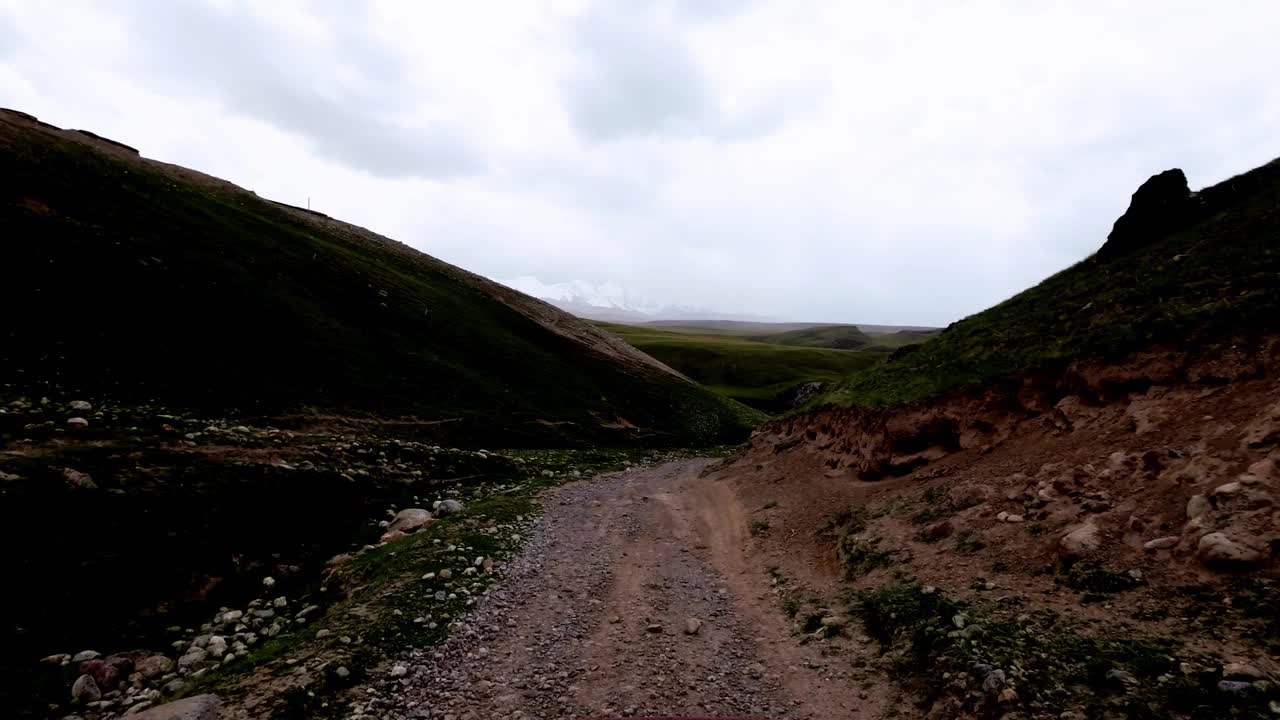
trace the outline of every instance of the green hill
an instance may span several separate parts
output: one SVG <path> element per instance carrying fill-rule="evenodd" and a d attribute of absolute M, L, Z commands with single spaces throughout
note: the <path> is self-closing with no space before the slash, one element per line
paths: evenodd
<path fill-rule="evenodd" d="M 914 350 L 856 373 L 815 402 L 877 406 L 925 398 L 960 385 L 983 382 L 1085 356 L 1115 356 L 1155 344 L 1214 340 L 1241 332 L 1258 333 L 1280 329 L 1280 161 L 1273 162 L 1204 190 L 1154 203 L 1157 218 L 1146 221 L 1150 230 L 1132 245 L 1132 223 L 1118 221 L 1104 252 L 1089 258 L 1002 303 L 955 323 Z M 1141 189 L 1126 219 L 1140 203 Z M 1118 238 L 1130 243 L 1116 248 Z M 1158 213 L 1170 213 L 1175 223 Z"/>
<path fill-rule="evenodd" d="M 789 408 L 786 394 L 799 384 L 812 382 L 829 383 L 837 381 L 852 372 L 876 362 L 882 355 L 833 349 L 775 344 L 726 334 L 698 334 L 688 329 L 674 331 L 645 326 L 599 323 L 601 327 L 615 333 L 636 347 L 716 391 L 757 408 L 772 411 Z"/>
<path fill-rule="evenodd" d="M 875 344 L 875 340 L 852 325 L 834 325 L 832 326 L 820 326 L 759 336 L 755 339 L 771 344 L 814 347 L 848 350 L 865 349 Z"/>
<path fill-rule="evenodd" d="M 452 443 L 629 442 L 638 439 L 681 444 L 737 440 L 746 434 L 755 414 L 688 381 L 600 330 L 542 303 L 368 231 L 304 210 L 272 202 L 231 184 L 190 170 L 141 158 L 134 149 L 84 132 L 61 130 L 14 111 L 0 111 L 0 226 L 6 271 L 0 294 L 6 317 L 0 347 L 0 396 L 81 395 L 261 414 L 306 410 L 416 419 Z"/>

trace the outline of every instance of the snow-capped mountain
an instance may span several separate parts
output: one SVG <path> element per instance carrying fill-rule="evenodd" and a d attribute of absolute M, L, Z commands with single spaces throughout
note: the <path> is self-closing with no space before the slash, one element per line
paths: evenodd
<path fill-rule="evenodd" d="M 545 283 L 532 276 L 523 276 L 508 280 L 499 280 L 502 284 L 548 302 L 570 313 L 587 319 L 617 322 L 642 322 L 685 319 L 752 320 L 761 319 L 753 316 L 727 314 L 700 308 L 667 305 L 634 293 L 614 282 L 596 283 L 579 280 L 556 283 Z"/>

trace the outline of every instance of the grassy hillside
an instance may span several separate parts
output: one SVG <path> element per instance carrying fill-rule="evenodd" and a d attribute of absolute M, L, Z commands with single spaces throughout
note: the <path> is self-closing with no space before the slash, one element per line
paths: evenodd
<path fill-rule="evenodd" d="M 0 304 L 7 309 L 0 349 L 0 395 L 84 395 L 261 414 L 309 409 L 435 420 L 451 442 L 622 441 L 622 433 L 677 443 L 725 441 L 742 437 L 755 416 L 748 410 L 696 386 L 595 328 L 541 303 L 367 231 L 271 201 L 212 177 L 140 158 L 130 148 L 0 110 L 0 227 L 7 278 L 0 285 Z"/>
<path fill-rule="evenodd" d="M 1107 260 L 1091 257 L 1002 303 L 954 324 L 914 352 L 856 373 L 818 401 L 848 404 L 883 405 L 927 397 L 959 385 L 981 382 L 1084 355 L 1120 354 L 1160 342 L 1189 343 L 1238 333 L 1280 330 L 1280 161 L 1276 161 L 1198 193 L 1212 203 L 1213 215 L 1137 251 Z"/>
<path fill-rule="evenodd" d="M 798 384 L 808 382 L 832 383 L 854 371 L 876 362 L 881 355 L 830 349 L 772 344 L 735 336 L 664 330 L 643 326 L 599 323 L 605 328 L 617 334 L 633 345 L 710 388 L 747 404 L 767 410 L 783 409 L 777 397 Z"/>
<path fill-rule="evenodd" d="M 863 349 L 875 344 L 873 339 L 852 325 L 838 325 L 834 326 L 820 326 L 759 336 L 758 340 L 772 344 L 811 347 L 821 347 L 846 350 Z"/>

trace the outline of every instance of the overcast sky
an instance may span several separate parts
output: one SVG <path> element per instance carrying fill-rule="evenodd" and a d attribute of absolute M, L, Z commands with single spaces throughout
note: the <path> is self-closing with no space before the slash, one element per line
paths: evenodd
<path fill-rule="evenodd" d="M 287 203 L 306 204 L 490 277 L 614 283 L 663 302 L 800 320 L 943 325 L 1001 300 L 1095 251 L 1138 184 L 1159 170 L 1181 166 L 1198 188 L 1280 156 L 1279 4 L 1272 0 L 889 1 L 799 0 L 416 0 L 372 2 L 337 0 L 0 1 L 0 102 L 64 127 L 86 128 L 135 146 L 145 155 L 199 169 Z"/>

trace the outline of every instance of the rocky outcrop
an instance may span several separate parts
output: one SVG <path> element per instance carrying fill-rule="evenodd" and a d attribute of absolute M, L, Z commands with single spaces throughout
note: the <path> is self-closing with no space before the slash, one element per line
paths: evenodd
<path fill-rule="evenodd" d="M 1196 207 L 1183 170 L 1174 168 L 1154 175 L 1141 185 L 1133 195 L 1128 209 L 1115 223 L 1107 241 L 1097 253 L 1099 258 L 1108 258 L 1122 255 L 1155 242 L 1184 227 L 1196 217 Z"/>
<path fill-rule="evenodd" d="M 1196 192 L 1190 191 L 1185 174 L 1176 168 L 1156 174 L 1143 183 L 1133 195 L 1128 209 L 1115 223 L 1106 243 L 1096 252 L 1099 259 L 1106 260 L 1127 254 L 1136 249 L 1150 245 L 1173 233 L 1206 219 L 1273 184 L 1280 171 L 1280 161 L 1273 162 Z"/>

